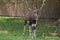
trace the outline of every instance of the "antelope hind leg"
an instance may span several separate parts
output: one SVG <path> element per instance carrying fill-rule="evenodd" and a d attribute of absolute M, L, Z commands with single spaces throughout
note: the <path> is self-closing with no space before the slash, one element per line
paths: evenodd
<path fill-rule="evenodd" d="M 34 20 L 33 19 L 31 27 L 32 29 L 32 34 L 33 32 L 32 37 L 32 38 L 36 38 L 36 28 L 37 22 L 38 21 Z"/>

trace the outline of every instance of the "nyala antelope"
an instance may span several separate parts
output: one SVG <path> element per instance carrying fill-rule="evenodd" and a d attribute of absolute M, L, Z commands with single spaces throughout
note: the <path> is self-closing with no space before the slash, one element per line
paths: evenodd
<path fill-rule="evenodd" d="M 39 13 L 38 15 L 38 9 L 34 9 L 34 10 L 30 8 L 29 8 L 27 12 L 24 16 L 24 30 L 23 35 L 25 32 L 26 25 L 28 20 L 29 22 L 29 35 L 33 37 L 31 38 L 36 38 L 36 28 L 38 17 Z"/>
<path fill-rule="evenodd" d="M 43 0 L 43 2 L 41 6 L 39 10 L 38 9 L 36 9 L 32 10 L 31 8 L 27 9 L 29 10 L 24 16 L 24 21 L 25 19 L 24 23 L 25 22 L 24 26 L 24 30 L 23 34 L 24 34 L 27 21 L 31 22 L 29 24 L 29 33 L 32 37 L 32 38 L 36 37 L 36 26 L 37 28 L 36 24 L 37 26 L 38 17 L 39 17 L 41 13 L 40 14 L 39 11 L 40 9 L 40 13 L 42 9 L 45 4 L 46 0 Z M 30 31 L 30 29 L 31 29 L 31 30 Z"/>

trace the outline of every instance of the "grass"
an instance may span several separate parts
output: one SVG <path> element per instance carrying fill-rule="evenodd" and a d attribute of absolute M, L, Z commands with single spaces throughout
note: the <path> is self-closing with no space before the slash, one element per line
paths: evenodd
<path fill-rule="evenodd" d="M 23 24 L 23 19 L 19 18 L 14 18 L 4 17 L 0 17 L 0 40 L 32 40 L 32 39 L 31 38 L 32 37 L 29 37 L 28 32 L 28 28 L 27 26 L 26 31 L 25 35 L 22 35 L 23 31 L 23 26 L 24 22 Z M 60 29 L 59 28 L 56 30 L 56 27 L 52 27 L 55 25 L 51 25 L 51 24 L 44 21 L 42 21 L 38 22 L 38 23 L 37 27 L 38 25 L 37 30 L 37 37 L 38 38 L 34 39 L 33 40 L 60 40 L 60 36 L 59 38 L 60 34 Z M 53 32 L 57 31 L 58 35 L 56 36 L 57 35 L 53 35 L 50 33 L 55 33 Z"/>

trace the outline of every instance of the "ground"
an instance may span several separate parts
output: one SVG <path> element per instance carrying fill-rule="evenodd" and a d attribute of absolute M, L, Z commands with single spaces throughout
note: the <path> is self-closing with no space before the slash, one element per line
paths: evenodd
<path fill-rule="evenodd" d="M 38 22 L 37 29 L 37 35 L 36 39 L 30 39 L 32 38 L 28 36 L 30 35 L 28 35 L 29 33 L 28 32 L 28 28 L 27 26 L 25 35 L 22 35 L 23 31 L 23 25 L 24 23 L 22 18 L 14 18 L 4 17 L 0 17 L 0 40 L 60 40 L 60 34 L 59 36 L 60 32 L 60 31 L 59 27 L 56 31 L 56 26 L 50 24 L 44 21 L 42 21 Z M 57 33 L 54 32 L 57 31 Z"/>

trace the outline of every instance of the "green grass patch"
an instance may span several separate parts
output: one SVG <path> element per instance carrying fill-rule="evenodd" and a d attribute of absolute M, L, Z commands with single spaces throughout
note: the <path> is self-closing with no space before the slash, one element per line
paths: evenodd
<path fill-rule="evenodd" d="M 59 28 L 56 30 L 56 27 L 52 27 L 56 25 L 53 25 L 47 22 L 39 20 L 41 21 L 38 22 L 37 29 L 37 38 L 35 39 L 30 39 L 32 38 L 28 36 L 30 35 L 28 35 L 29 33 L 28 32 L 28 28 L 27 26 L 25 35 L 22 35 L 23 31 L 23 29 L 24 23 L 22 18 L 14 18 L 4 17 L 0 17 L 0 40 L 60 40 L 60 34 L 59 36 L 60 32 L 60 28 Z M 54 36 L 50 33 L 55 33 L 53 32 L 57 31 L 58 36 L 57 34 L 57 36 Z"/>

